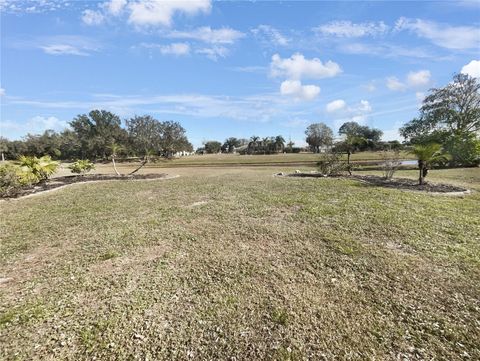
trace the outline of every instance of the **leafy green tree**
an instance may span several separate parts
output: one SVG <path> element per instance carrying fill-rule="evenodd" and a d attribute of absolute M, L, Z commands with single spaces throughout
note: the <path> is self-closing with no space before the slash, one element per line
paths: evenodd
<path fill-rule="evenodd" d="M 383 133 L 380 129 L 371 128 L 367 126 L 362 126 L 355 122 L 345 122 L 339 129 L 339 134 L 344 136 L 343 145 L 344 149 L 351 154 L 357 151 L 373 150 L 378 148 L 380 143 Z"/>
<path fill-rule="evenodd" d="M 220 142 L 216 141 L 208 141 L 204 143 L 205 152 L 209 154 L 219 153 L 221 150 L 222 145 Z"/>
<path fill-rule="evenodd" d="M 138 156 L 143 157 L 149 153 L 160 153 L 162 149 L 162 138 L 163 130 L 161 122 L 148 115 L 136 116 L 126 122 L 129 139 L 133 152 Z"/>
<path fill-rule="evenodd" d="M 316 153 L 320 153 L 320 148 L 325 147 L 330 147 L 333 143 L 333 131 L 326 124 L 322 123 L 315 123 L 308 126 L 305 132 L 306 136 L 306 141 L 309 145 L 312 150 Z"/>
<path fill-rule="evenodd" d="M 108 146 L 114 143 L 125 144 L 127 138 L 127 134 L 125 130 L 121 128 L 121 120 L 117 115 L 105 110 L 93 110 L 87 114 L 77 116 L 70 124 L 77 136 L 79 140 L 81 148 L 82 158 L 99 158 L 106 159 Z"/>
<path fill-rule="evenodd" d="M 411 153 L 415 155 L 418 160 L 419 176 L 419 184 L 422 185 L 424 184 L 424 178 L 426 177 L 431 166 L 437 163 L 447 160 L 448 156 L 442 153 L 442 146 L 437 143 L 428 143 L 426 144 L 418 144 L 413 147 Z"/>
<path fill-rule="evenodd" d="M 418 117 L 412 120 L 400 129 L 400 134 L 413 144 L 418 144 L 434 142 L 442 144 L 447 152 L 452 155 L 451 161 L 452 165 L 467 165 L 478 164 L 480 153 L 477 146 L 480 132 L 480 80 L 464 74 L 456 74 L 451 82 L 444 87 L 431 89 L 429 94 L 424 100 Z"/>
<path fill-rule="evenodd" d="M 223 145 L 222 146 L 222 151 L 230 153 L 233 153 L 235 149 L 241 145 L 241 140 L 234 137 L 229 137 L 231 138 L 226 139 Z"/>
<path fill-rule="evenodd" d="M 162 148 L 163 154 L 167 157 L 171 156 L 177 152 L 181 151 L 185 151 L 189 152 L 193 151 L 193 146 L 188 140 L 186 134 L 186 130 L 178 122 L 170 121 L 166 121 L 161 123 L 162 144 Z"/>

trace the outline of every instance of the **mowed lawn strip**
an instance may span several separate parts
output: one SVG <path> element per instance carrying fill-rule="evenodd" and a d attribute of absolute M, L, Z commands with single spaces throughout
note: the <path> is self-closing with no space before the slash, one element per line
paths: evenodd
<path fill-rule="evenodd" d="M 480 265 L 479 169 L 431 171 L 430 180 L 466 185 L 475 191 L 466 197 L 451 197 L 371 187 L 352 180 L 275 178 L 271 168 L 182 169 L 165 171 L 182 177 L 170 180 L 79 184 L 36 197 L 1 203 L 0 316 L 0 359 L 151 359 L 234 359 L 238 360 L 365 359 L 479 359 Z M 405 171 L 402 176 L 415 177 L 415 171 Z"/>

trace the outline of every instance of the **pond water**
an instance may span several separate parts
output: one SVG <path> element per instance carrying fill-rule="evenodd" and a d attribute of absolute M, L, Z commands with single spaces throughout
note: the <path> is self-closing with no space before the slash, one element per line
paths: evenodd
<path fill-rule="evenodd" d="M 418 161 L 416 160 L 403 160 L 402 162 L 401 160 L 401 165 L 416 165 L 414 166 L 418 165 Z"/>

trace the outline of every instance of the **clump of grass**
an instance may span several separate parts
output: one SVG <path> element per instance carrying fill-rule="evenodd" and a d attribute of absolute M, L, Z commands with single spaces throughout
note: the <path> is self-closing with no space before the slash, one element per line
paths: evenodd
<path fill-rule="evenodd" d="M 111 250 L 100 255 L 100 260 L 104 261 L 118 257 L 120 255 L 116 252 Z"/>
<path fill-rule="evenodd" d="M 289 317 L 287 310 L 280 308 L 274 308 L 271 313 L 271 318 L 274 323 L 278 325 L 285 326 L 287 325 Z"/>

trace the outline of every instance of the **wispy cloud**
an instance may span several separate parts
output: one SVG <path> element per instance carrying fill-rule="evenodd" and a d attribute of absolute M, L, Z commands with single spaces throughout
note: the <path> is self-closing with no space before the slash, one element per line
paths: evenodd
<path fill-rule="evenodd" d="M 114 18 L 126 19 L 128 23 L 137 28 L 152 27 L 170 27 L 173 23 L 174 17 L 178 14 L 191 16 L 203 13 L 209 13 L 212 5 L 210 0 L 190 0 L 186 1 L 164 0 L 160 1 L 156 0 L 111 0 L 98 4 L 95 8 L 87 9 L 83 12 L 82 21 L 88 25 L 97 25 Z"/>
<path fill-rule="evenodd" d="M 189 55 L 191 49 L 189 43 L 177 43 L 167 44 L 147 43 L 141 43 L 139 46 L 143 48 L 150 49 L 157 49 L 161 54 L 166 55 L 171 55 L 180 56 Z"/>
<path fill-rule="evenodd" d="M 260 25 L 255 28 L 251 30 L 255 37 L 261 41 L 264 44 L 279 46 L 285 46 L 290 43 L 290 39 L 285 36 L 277 29 L 269 25 Z"/>
<path fill-rule="evenodd" d="M 190 39 L 199 41 L 211 44 L 232 44 L 241 38 L 245 37 L 245 34 L 241 32 L 231 28 L 225 27 L 217 29 L 213 29 L 207 26 L 208 27 L 200 27 L 193 30 L 185 31 L 174 30 L 166 33 L 165 32 L 164 36 L 169 38 L 186 39 Z"/>
<path fill-rule="evenodd" d="M 94 52 L 101 51 L 102 46 L 98 40 L 86 37 L 71 35 L 58 35 L 56 36 L 40 37 L 33 39 L 12 38 L 8 39 L 7 46 L 16 49 L 40 49 L 47 54 L 52 55 L 65 55 L 88 56 Z"/>
<path fill-rule="evenodd" d="M 46 130 L 51 130 L 60 131 L 68 127 L 68 123 L 57 118 L 53 116 L 36 116 L 29 119 L 25 122 L 18 122 L 7 120 L 0 122 L 0 126 L 1 134 L 11 139 L 15 139 L 28 133 L 33 134 L 38 134 L 42 133 Z"/>
<path fill-rule="evenodd" d="M 228 118 L 245 121 L 266 122 L 275 116 L 288 114 L 298 106 L 295 102 L 278 96 L 278 94 L 259 94 L 241 97 L 191 94 L 151 95 L 152 96 L 129 95 L 97 94 L 89 100 L 81 101 L 48 101 L 9 97 L 8 102 L 9 106 L 27 106 L 45 109 L 66 109 L 84 112 L 94 109 L 105 109 L 114 111 L 124 116 L 128 116 L 143 112 L 162 114 L 173 114 L 195 116 L 201 118 Z"/>
<path fill-rule="evenodd" d="M 411 31 L 419 37 L 430 40 L 434 44 L 441 47 L 449 49 L 478 49 L 480 46 L 480 33 L 477 26 L 453 26 L 446 24 L 442 24 L 432 21 L 420 19 L 411 19 L 402 17 L 397 20 L 395 27 L 396 32 L 404 30 Z"/>
<path fill-rule="evenodd" d="M 366 36 L 374 36 L 383 35 L 388 32 L 389 28 L 383 21 L 377 22 L 372 22 L 354 23 L 350 21 L 333 21 L 314 28 L 312 29 L 319 34 L 326 36 L 331 36 L 349 38 L 356 38 Z"/>

